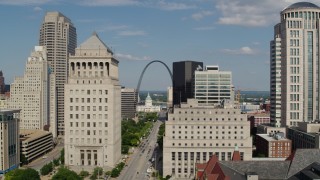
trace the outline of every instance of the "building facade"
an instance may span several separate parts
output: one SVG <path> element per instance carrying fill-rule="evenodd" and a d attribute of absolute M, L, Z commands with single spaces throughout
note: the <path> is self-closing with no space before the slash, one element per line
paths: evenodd
<path fill-rule="evenodd" d="M 54 121 L 54 119 L 50 119 L 50 112 L 49 108 L 50 101 L 54 101 L 54 99 L 50 99 L 50 87 L 55 85 L 50 82 L 50 76 L 55 76 L 50 72 L 47 57 L 47 52 L 45 47 L 41 46 L 35 46 L 34 50 L 31 54 L 26 63 L 25 73 L 23 77 L 16 77 L 14 81 L 11 85 L 10 96 L 8 107 L 12 109 L 21 109 L 20 115 L 20 129 L 37 129 L 41 130 L 48 126 L 50 121 Z"/>
<path fill-rule="evenodd" d="M 257 134 L 267 134 L 271 133 L 273 134 L 281 132 L 284 133 L 284 137 L 288 137 L 286 135 L 286 128 L 284 127 L 277 127 L 265 125 L 258 125 L 257 128 Z"/>
<path fill-rule="evenodd" d="M 3 73 L 0 69 L 0 94 L 4 94 L 5 92 L 5 80 L 3 74 Z"/>
<path fill-rule="evenodd" d="M 56 76 L 55 83 L 56 89 L 57 116 L 56 117 L 58 133 L 60 135 L 64 135 L 64 85 L 67 81 L 67 62 L 69 54 L 74 55 L 77 44 L 77 40 L 76 29 L 73 25 L 70 19 L 58 12 L 47 12 L 44 18 L 44 20 L 40 28 L 40 32 L 39 45 L 46 46 L 47 50 L 47 57 L 51 70 Z"/>
<path fill-rule="evenodd" d="M 275 26 L 275 34 L 274 39 L 270 44 L 274 46 L 271 50 L 271 96 L 272 121 L 275 125 L 279 124 L 277 119 L 281 118 L 281 126 L 297 126 L 298 122 L 307 121 L 312 121 L 319 118 L 319 84 L 318 79 L 319 75 L 318 71 L 319 57 L 317 53 L 319 48 L 319 26 L 317 25 L 320 15 L 320 8 L 314 4 L 306 2 L 299 2 L 291 5 L 284 9 L 280 14 L 281 22 Z M 279 88 L 281 82 L 281 99 L 278 92 Z M 280 116 L 277 112 L 281 103 L 281 112 Z M 281 53 L 281 65 L 279 65 L 279 53 Z"/>
<path fill-rule="evenodd" d="M 136 114 L 136 110 L 138 93 L 137 93 L 136 89 L 130 88 L 122 88 L 121 91 L 121 119 L 130 119 L 134 118 Z"/>
<path fill-rule="evenodd" d="M 0 151 L 0 174 L 4 174 L 11 170 L 12 170 L 19 167 L 20 163 L 20 153 L 19 132 L 19 114 L 20 110 L 14 110 L 2 109 L 4 110 L 0 110 L 0 143 L 1 146 Z"/>
<path fill-rule="evenodd" d="M 234 94 L 232 88 L 232 73 L 229 71 L 221 71 L 219 70 L 219 66 L 206 66 L 204 70 L 199 69 L 195 71 L 194 80 L 194 97 L 196 100 L 197 98 L 199 103 L 204 104 L 211 105 L 219 103 L 223 100 L 229 100 L 234 101 Z"/>
<path fill-rule="evenodd" d="M 193 98 L 194 96 L 193 87 L 194 73 L 196 69 L 200 69 L 199 70 L 203 68 L 203 62 L 189 61 L 181 61 L 179 62 L 173 62 L 173 105 L 178 105 L 182 102 L 187 102 L 188 97 L 189 98 Z"/>
<path fill-rule="evenodd" d="M 281 133 L 277 133 L 271 134 L 273 133 L 267 134 L 257 134 L 256 137 L 256 151 L 259 153 L 263 154 L 267 157 L 272 158 L 286 158 L 290 156 L 291 154 L 292 147 L 291 140 L 286 138 L 284 133 L 279 132 Z"/>
<path fill-rule="evenodd" d="M 167 88 L 167 109 L 169 109 L 173 107 L 173 87 L 171 86 Z"/>
<path fill-rule="evenodd" d="M 152 97 L 151 99 L 149 92 L 145 100 L 145 105 L 137 105 L 137 112 L 159 112 L 161 111 L 161 107 L 159 106 L 153 105 L 152 101 Z"/>
<path fill-rule="evenodd" d="M 37 158 L 45 154 L 53 149 L 53 136 L 51 132 L 39 130 L 22 130 L 21 128 L 20 133 L 20 151 L 26 158 L 28 162 L 30 162 L 36 158 Z"/>
<path fill-rule="evenodd" d="M 236 108 L 231 104 L 226 104 L 223 106 L 206 106 L 199 104 L 196 99 L 188 99 L 188 103 L 182 103 L 180 108 L 175 107 L 173 112 L 169 112 L 168 116 L 168 120 L 165 125 L 165 135 L 163 141 L 163 176 L 170 175 L 176 178 L 183 178 L 190 179 L 194 178 L 195 170 L 195 163 L 206 163 L 214 153 L 218 159 L 224 161 L 231 160 L 235 147 L 239 148 L 240 155 L 242 160 L 251 160 L 252 156 L 252 139 L 250 135 L 250 123 L 247 119 L 246 114 L 241 114 L 240 110 Z"/>
<path fill-rule="evenodd" d="M 68 82 L 65 86 L 65 126 L 66 130 L 65 137 L 65 164 L 71 166 L 83 167 L 87 166 L 92 167 L 114 167 L 119 161 L 121 157 L 121 88 L 118 77 L 118 61 L 113 57 L 113 53 L 100 39 L 96 33 L 92 33 L 94 34 L 78 47 L 74 56 L 70 56 L 69 63 L 69 75 Z"/>
<path fill-rule="evenodd" d="M 320 126 L 319 122 L 315 123 L 301 122 L 299 122 L 297 127 L 289 127 L 287 130 L 287 137 L 292 140 L 292 148 L 293 150 L 300 149 L 308 148 L 309 149 L 311 148 L 320 149 L 320 134 L 319 132 Z"/>

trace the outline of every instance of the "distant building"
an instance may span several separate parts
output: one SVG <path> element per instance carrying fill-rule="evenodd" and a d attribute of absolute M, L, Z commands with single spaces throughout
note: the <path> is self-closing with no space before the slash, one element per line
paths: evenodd
<path fill-rule="evenodd" d="M 51 73 L 47 59 L 47 54 L 46 47 L 42 46 L 35 46 L 34 50 L 31 54 L 26 63 L 25 71 L 23 77 L 16 77 L 14 81 L 11 85 L 10 100 L 9 98 L 8 108 L 13 109 L 21 109 L 20 118 L 20 129 L 33 129 L 44 130 L 45 126 L 49 126 L 51 121 L 55 121 L 55 119 L 50 119 L 50 103 L 54 103 L 56 101 L 50 95 L 50 88 L 54 88 L 56 86 L 51 81 L 51 76 L 53 76 L 53 80 L 55 75 Z"/>
<path fill-rule="evenodd" d="M 203 62 L 189 61 L 181 61 L 179 62 L 173 62 L 173 104 L 176 105 L 180 105 L 181 102 L 187 102 L 188 97 L 189 98 L 194 98 L 193 85 L 194 74 L 195 70 L 199 69 L 199 70 L 203 68 Z"/>
<path fill-rule="evenodd" d="M 163 176 L 170 175 L 174 178 L 185 178 L 189 179 L 194 178 L 195 170 L 195 163 L 206 163 L 214 153 L 218 159 L 224 161 L 228 161 L 232 159 L 233 154 L 235 147 L 239 147 L 240 160 L 251 160 L 252 156 L 252 139 L 250 135 L 250 123 L 247 119 L 246 114 L 241 114 L 240 110 L 227 102 L 224 104 L 217 106 L 206 106 L 198 103 L 196 99 L 188 99 L 188 103 L 182 103 L 180 108 L 176 107 L 174 108 L 173 112 L 169 112 L 165 127 L 165 134 L 163 142 Z"/>
<path fill-rule="evenodd" d="M 257 134 L 267 134 L 271 133 L 274 134 L 280 132 L 284 133 L 284 137 L 288 137 L 286 135 L 286 128 L 284 127 L 276 127 L 265 125 L 260 124 L 260 125 L 257 126 Z"/>
<path fill-rule="evenodd" d="M 0 69 L 0 94 L 4 94 L 5 92 L 5 80 L 3 74 L 3 73 Z"/>
<path fill-rule="evenodd" d="M 246 102 L 244 102 L 240 104 L 240 107 L 241 111 L 247 113 L 252 112 L 256 112 L 260 110 L 260 108 L 261 110 L 260 105 Z"/>
<path fill-rule="evenodd" d="M 256 151 L 259 153 L 263 154 L 267 157 L 272 158 L 286 158 L 290 156 L 292 147 L 291 144 L 291 140 L 287 139 L 285 136 L 285 134 L 280 132 L 281 133 L 277 133 L 271 134 L 273 133 L 267 134 L 257 134 L 256 137 Z"/>
<path fill-rule="evenodd" d="M 20 110 L 13 110 L 5 109 L 7 110 L 2 109 L 4 110 L 0 110 L 0 138 L 0 147 L 1 145 L 0 152 L 0 174 L 4 174 L 11 170 L 18 168 L 20 164 L 20 153 L 19 132 L 19 119 L 20 113 L 19 115 Z"/>
<path fill-rule="evenodd" d="M 152 99 L 149 94 L 149 92 L 145 100 L 145 105 L 137 105 L 137 112 L 159 112 L 161 111 L 161 107 L 160 106 L 156 106 L 152 104 Z"/>
<path fill-rule="evenodd" d="M 65 140 L 65 165 L 78 168 L 85 167 L 93 168 L 98 166 L 103 168 L 114 167 L 119 161 L 121 157 L 121 86 L 119 85 L 118 66 L 119 61 L 115 59 L 112 51 L 99 37 L 96 33 L 95 33 L 78 47 L 74 56 L 70 56 L 69 61 L 69 71 L 68 82 L 65 86 Z"/>
<path fill-rule="evenodd" d="M 53 11 L 55 12 L 47 12 L 42 23 L 40 28 L 39 43 L 40 46 L 46 46 L 47 52 L 47 60 L 50 66 L 51 70 L 55 75 L 56 101 L 57 112 L 57 116 L 53 116 L 56 118 L 57 124 L 58 135 L 64 135 L 64 97 L 64 86 L 67 82 L 67 76 L 68 68 L 67 63 L 69 55 L 74 55 L 77 44 L 77 38 L 76 29 L 70 19 L 59 12 Z M 54 131 L 53 134 L 57 134 Z"/>
<path fill-rule="evenodd" d="M 127 119 L 127 118 L 131 119 L 135 117 L 136 113 L 137 100 L 138 94 L 136 90 L 137 89 L 129 88 L 122 88 L 121 91 L 121 119 Z"/>
<path fill-rule="evenodd" d="M 45 154 L 53 149 L 53 137 L 51 132 L 44 131 L 40 130 L 25 130 L 21 129 L 20 132 L 20 152 L 26 157 L 28 162 L 30 162 L 36 158 L 41 156 Z"/>
<path fill-rule="evenodd" d="M 171 86 L 167 88 L 167 109 L 169 109 L 173 107 L 173 86 L 172 88 Z"/>
<path fill-rule="evenodd" d="M 8 107 L 8 105 L 9 97 L 4 94 L 0 94 L 0 109 L 7 109 Z"/>
<path fill-rule="evenodd" d="M 233 102 L 234 100 L 234 95 L 232 81 L 232 73 L 229 71 L 221 71 L 219 70 L 219 66 L 206 66 L 204 70 L 200 69 L 196 70 L 194 74 L 194 97 L 196 100 L 197 98 L 199 103 L 204 104 L 211 105 L 219 103 L 223 100 L 228 100 Z"/>
<path fill-rule="evenodd" d="M 261 112 L 258 112 L 254 113 L 248 113 L 247 116 L 248 114 L 248 119 L 251 123 L 251 128 L 256 127 L 259 125 L 269 125 L 270 123 L 270 115 L 269 113 Z"/>
<path fill-rule="evenodd" d="M 296 127 L 289 127 L 287 130 L 287 137 L 292 140 L 292 146 L 293 150 L 295 150 L 299 148 L 313 148 L 320 149 L 320 123 L 318 122 L 311 123 L 307 122 L 298 122 L 298 126 Z"/>

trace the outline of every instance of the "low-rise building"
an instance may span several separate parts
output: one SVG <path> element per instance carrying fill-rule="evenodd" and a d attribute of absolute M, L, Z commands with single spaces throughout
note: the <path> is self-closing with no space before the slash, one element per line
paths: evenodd
<path fill-rule="evenodd" d="M 276 133 L 280 132 L 284 133 L 284 137 L 288 137 L 286 135 L 286 128 L 284 127 L 275 127 L 267 125 L 258 125 L 257 128 L 257 134 L 263 134 Z"/>
<path fill-rule="evenodd" d="M 248 118 L 251 123 L 251 128 L 256 127 L 259 125 L 266 125 L 270 124 L 270 113 L 262 112 L 256 112 L 254 113 L 248 113 Z"/>
<path fill-rule="evenodd" d="M 296 127 L 289 127 L 287 131 L 287 137 L 292 140 L 292 149 L 295 150 L 299 148 L 313 148 L 320 149 L 320 123 L 316 121 L 311 123 L 309 122 L 298 122 L 298 126 Z"/>
<path fill-rule="evenodd" d="M 181 103 L 180 107 L 174 107 L 173 112 L 169 112 L 165 127 L 165 134 L 163 142 L 163 176 L 171 175 L 173 177 L 178 179 L 183 178 L 190 179 L 194 178 L 195 170 L 195 163 L 206 163 L 214 153 L 218 159 L 223 161 L 227 161 L 232 159 L 234 148 L 239 147 L 240 160 L 251 160 L 252 156 L 252 139 L 250 135 L 250 123 L 247 119 L 247 114 L 241 114 L 240 109 L 235 108 L 232 104 L 225 103 L 218 106 L 211 106 L 200 104 L 199 105 L 196 99 L 188 99 L 188 103 Z"/>
<path fill-rule="evenodd" d="M 0 109 L 7 109 L 8 107 L 8 102 L 9 96 L 8 96 L 5 94 L 0 94 Z"/>
<path fill-rule="evenodd" d="M 39 130 L 26 130 L 28 129 L 22 130 L 21 128 L 20 133 L 20 142 L 21 154 L 22 154 L 26 157 L 28 162 L 32 161 L 32 160 L 45 154 L 53 149 L 53 136 L 51 132 Z"/>
<path fill-rule="evenodd" d="M 284 133 L 280 133 L 282 132 L 278 133 L 272 134 L 274 133 L 266 134 L 257 134 L 256 137 L 256 151 L 259 153 L 263 154 L 267 157 L 272 158 L 286 158 L 290 156 L 291 152 L 291 140 L 285 138 Z"/>
<path fill-rule="evenodd" d="M 0 110 L 0 147 L 0 174 L 4 174 L 11 170 L 12 170 L 19 167 L 20 161 L 20 156 L 19 129 L 19 122 L 20 110 L 15 110 L 4 109 Z"/>

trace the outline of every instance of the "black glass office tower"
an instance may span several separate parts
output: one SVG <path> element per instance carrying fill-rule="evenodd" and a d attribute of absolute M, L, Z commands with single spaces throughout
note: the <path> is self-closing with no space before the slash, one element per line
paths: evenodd
<path fill-rule="evenodd" d="M 197 68 L 203 68 L 203 62 L 189 61 L 181 61 L 179 62 L 173 62 L 173 103 L 174 105 L 178 105 L 182 102 L 187 102 L 188 97 L 189 98 L 194 98 L 193 88 L 192 88 L 194 76 L 194 73 Z"/>

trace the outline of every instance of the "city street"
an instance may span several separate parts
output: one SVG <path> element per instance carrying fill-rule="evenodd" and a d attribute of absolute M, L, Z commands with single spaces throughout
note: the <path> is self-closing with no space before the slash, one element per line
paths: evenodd
<path fill-rule="evenodd" d="M 139 147 L 135 148 L 134 153 L 130 155 L 130 159 L 128 163 L 128 166 L 124 168 L 120 175 L 118 179 L 123 180 L 130 180 L 135 179 L 142 180 L 146 180 L 150 178 L 152 173 L 147 173 L 147 169 L 153 164 L 151 161 L 154 157 L 159 155 L 155 155 L 156 144 L 158 131 L 160 126 L 162 123 L 160 120 L 156 121 L 152 129 L 148 138 L 143 140 Z"/>
<path fill-rule="evenodd" d="M 44 165 L 49 163 L 50 162 L 54 160 L 52 159 L 56 159 L 60 157 L 60 152 L 64 146 L 64 144 L 62 143 L 58 143 L 53 150 L 43 156 L 39 157 L 39 158 L 34 160 L 27 165 L 26 167 L 32 168 L 38 171 L 40 171 L 40 170 Z M 42 158 L 45 156 L 47 158 Z"/>

